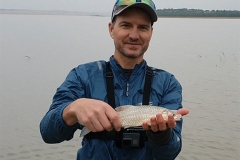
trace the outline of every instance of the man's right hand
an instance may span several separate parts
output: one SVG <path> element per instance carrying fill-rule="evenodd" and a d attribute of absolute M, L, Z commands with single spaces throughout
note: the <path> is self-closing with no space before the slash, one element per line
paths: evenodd
<path fill-rule="evenodd" d="M 99 132 L 105 130 L 109 131 L 113 129 L 113 128 L 117 131 L 121 131 L 121 122 L 120 118 L 115 110 L 108 104 L 102 101 L 98 100 L 83 98 L 82 98 L 73 102 L 64 109 L 62 116 L 65 123 L 69 126 L 71 126 L 79 122 L 93 132 Z"/>

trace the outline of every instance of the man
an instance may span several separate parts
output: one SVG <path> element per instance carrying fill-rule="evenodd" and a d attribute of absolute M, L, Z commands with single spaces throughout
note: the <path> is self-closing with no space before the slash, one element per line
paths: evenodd
<path fill-rule="evenodd" d="M 103 160 L 150 160 L 154 159 L 165 160 L 174 160 L 181 150 L 181 134 L 182 122 L 175 122 L 173 116 L 169 114 L 167 124 L 164 120 L 161 114 L 156 113 L 156 117 L 151 117 L 151 127 L 144 121 L 141 129 L 137 128 L 128 135 L 126 130 L 122 129 L 121 121 L 114 107 L 126 105 L 137 105 L 146 104 L 157 106 L 162 106 L 172 110 L 178 110 L 178 113 L 184 115 L 188 114 L 188 109 L 182 109 L 182 87 L 172 74 L 162 70 L 147 67 L 147 62 L 142 58 L 148 48 L 152 35 L 153 29 L 152 24 L 158 20 L 154 3 L 150 0 L 139 1 L 119 0 L 115 4 L 113 9 L 111 22 L 109 24 L 109 33 L 114 42 L 115 48 L 114 54 L 110 59 L 109 64 L 104 61 L 93 62 L 81 65 L 73 69 L 59 88 L 53 98 L 53 102 L 49 110 L 40 123 L 40 129 L 43 140 L 47 143 L 59 143 L 63 141 L 72 139 L 75 131 L 83 128 L 83 126 L 87 127 L 91 132 L 84 137 L 82 143 L 82 148 L 78 150 L 77 160 L 94 160 L 98 159 Z M 147 82 L 148 77 L 152 79 Z M 150 70 L 150 76 L 147 74 Z M 145 88 L 146 84 L 150 86 Z"/>

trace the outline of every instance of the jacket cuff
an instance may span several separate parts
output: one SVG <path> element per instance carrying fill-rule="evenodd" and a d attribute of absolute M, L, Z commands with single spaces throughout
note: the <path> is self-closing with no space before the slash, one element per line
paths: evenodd
<path fill-rule="evenodd" d="M 70 103 L 66 103 L 68 104 L 65 104 L 65 106 L 61 108 L 60 115 L 59 113 L 59 118 L 60 122 L 63 127 L 63 128 L 68 129 L 77 128 L 77 130 L 80 126 L 79 123 L 74 124 L 73 126 L 69 126 L 64 122 L 63 117 L 62 115 L 64 110 Z"/>
<path fill-rule="evenodd" d="M 172 138 L 172 130 L 173 129 L 169 128 L 164 131 L 155 132 L 151 131 L 150 130 L 146 131 L 148 137 L 148 141 L 155 145 L 164 145 L 169 143 Z"/>

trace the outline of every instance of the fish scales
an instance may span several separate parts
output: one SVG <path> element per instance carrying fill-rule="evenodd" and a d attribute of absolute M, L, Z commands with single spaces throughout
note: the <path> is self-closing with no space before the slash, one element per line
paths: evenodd
<path fill-rule="evenodd" d="M 162 114 L 165 121 L 167 122 L 167 118 L 170 114 L 174 116 L 175 121 L 179 121 L 181 119 L 181 115 L 179 114 L 174 114 L 177 112 L 158 106 L 151 106 L 147 105 L 137 106 L 126 105 L 128 106 L 121 106 L 116 108 L 116 110 L 118 113 L 122 121 L 122 126 L 125 128 L 139 126 L 141 126 L 143 122 L 148 122 L 149 125 L 151 125 L 150 122 L 150 118 L 155 116 L 158 114 Z"/>

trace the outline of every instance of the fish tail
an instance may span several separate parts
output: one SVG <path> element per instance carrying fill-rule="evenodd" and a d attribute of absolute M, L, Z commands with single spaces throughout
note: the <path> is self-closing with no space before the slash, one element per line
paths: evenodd
<path fill-rule="evenodd" d="M 90 132 L 91 132 L 87 127 L 83 127 L 83 128 L 80 134 L 80 137 L 82 137 L 86 135 Z"/>

